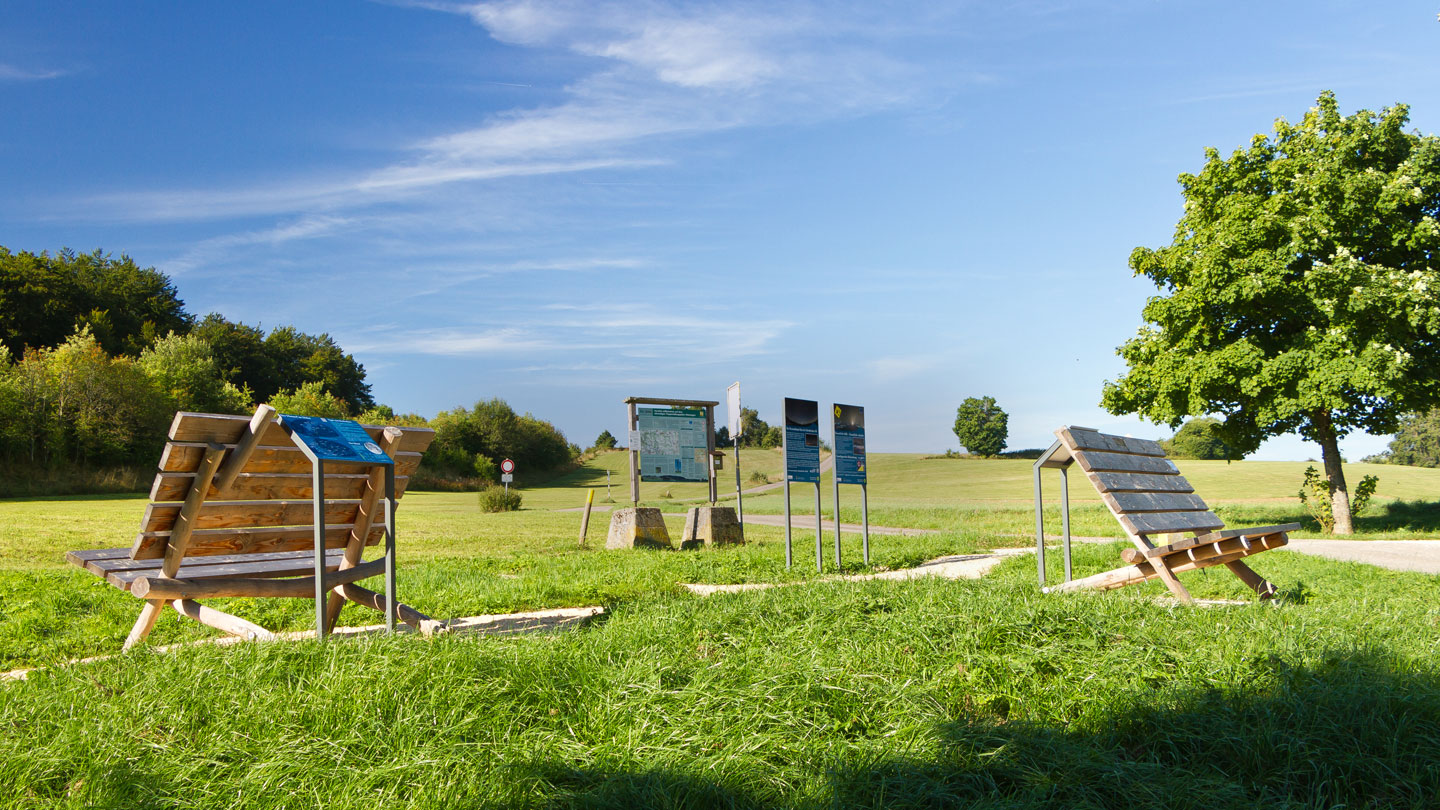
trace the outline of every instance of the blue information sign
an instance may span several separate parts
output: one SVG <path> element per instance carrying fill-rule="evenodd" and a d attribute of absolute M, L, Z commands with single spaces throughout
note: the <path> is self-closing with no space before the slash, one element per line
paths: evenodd
<path fill-rule="evenodd" d="M 818 405 L 817 401 L 784 398 L 784 454 L 787 481 L 819 483 L 820 478 L 820 462 Z"/>
<path fill-rule="evenodd" d="M 295 441 L 311 451 L 317 458 L 327 461 L 356 462 L 370 464 L 393 464 L 392 460 L 357 422 L 347 420 L 281 414 L 279 418 L 280 424 Z"/>
<path fill-rule="evenodd" d="M 864 416 L 864 407 L 835 404 L 834 409 L 834 430 L 833 434 L 835 461 L 835 472 L 839 483 L 863 485 L 867 484 Z"/>

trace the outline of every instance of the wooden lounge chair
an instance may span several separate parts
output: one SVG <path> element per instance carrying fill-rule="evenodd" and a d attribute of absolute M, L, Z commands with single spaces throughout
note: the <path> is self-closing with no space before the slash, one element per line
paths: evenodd
<path fill-rule="evenodd" d="M 1040 468 L 1066 468 L 1077 463 L 1136 547 L 1123 551 L 1121 557 L 1127 566 L 1047 588 L 1047 592 L 1063 592 L 1087 588 L 1112 589 L 1158 577 L 1182 603 L 1194 603 L 1191 596 L 1174 574 L 1223 564 L 1264 600 L 1273 597 L 1275 588 L 1241 561 L 1243 557 L 1288 544 L 1288 532 L 1298 529 L 1300 524 L 1292 524 L 1229 530 L 1195 492 L 1157 442 L 1100 433 L 1094 429 L 1072 426 L 1056 430 L 1057 442 L 1036 462 L 1037 476 Z M 1159 535 L 1186 533 L 1193 536 L 1156 547 L 1150 539 Z"/>
<path fill-rule="evenodd" d="M 272 633 L 244 619 L 201 605 L 196 599 L 230 597 L 294 597 L 318 599 L 314 574 L 317 570 L 311 462 L 275 420 L 275 409 L 262 404 L 253 417 L 182 412 L 175 415 L 140 528 L 132 547 L 70 551 L 67 560 L 146 601 L 124 649 L 143 641 L 168 603 L 182 614 L 230 634 L 251 638 L 272 638 Z M 325 587 L 329 588 L 325 629 L 332 628 L 346 599 L 385 612 L 388 597 L 354 584 L 384 572 L 385 558 L 363 561 L 364 548 L 384 540 L 385 469 L 328 461 L 324 466 Z M 397 498 L 435 435 L 430 429 L 365 426 L 365 430 L 394 462 Z M 441 625 L 406 605 L 396 605 L 399 619 L 429 634 Z"/>

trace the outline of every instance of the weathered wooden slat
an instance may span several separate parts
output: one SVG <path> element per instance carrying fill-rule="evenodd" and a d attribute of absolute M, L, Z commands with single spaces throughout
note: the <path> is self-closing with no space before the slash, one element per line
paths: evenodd
<path fill-rule="evenodd" d="M 1134 491 L 1145 492 L 1194 492 L 1193 488 L 1183 476 L 1113 472 L 1087 473 L 1087 476 L 1101 493 L 1108 492 Z"/>
<path fill-rule="evenodd" d="M 1179 475 L 1178 469 L 1168 458 L 1107 452 L 1088 451 L 1074 454 L 1077 462 L 1085 472 L 1122 472 Z"/>
<path fill-rule="evenodd" d="M 1225 524 L 1211 511 L 1187 511 L 1185 512 L 1118 514 L 1115 516 L 1128 533 L 1139 535 L 1152 535 L 1160 533 L 1185 532 L 1194 531 L 1201 532 L 1223 528 Z"/>
<path fill-rule="evenodd" d="M 308 474 L 311 469 L 310 462 L 299 449 L 292 447 L 257 447 L 243 470 L 249 473 L 273 473 Z M 160 472 L 195 472 L 205 448 L 205 444 L 169 442 L 165 446 L 159 467 Z M 413 474 L 422 456 L 420 452 L 402 452 L 391 455 L 396 464 L 396 476 L 406 476 Z M 326 474 L 367 474 L 369 469 L 368 465 L 346 462 L 326 462 Z"/>
<path fill-rule="evenodd" d="M 176 414 L 169 433 L 170 440 L 180 442 L 216 442 L 224 444 L 236 444 L 248 427 L 251 417 L 247 416 L 208 414 L 181 412 Z M 403 435 L 400 446 L 401 451 L 423 452 L 434 439 L 434 431 L 427 428 L 401 427 Z M 277 422 L 271 422 L 266 427 L 260 438 L 261 446 L 289 447 L 295 444 Z M 375 440 L 379 439 L 385 426 L 361 425 Z"/>
<path fill-rule="evenodd" d="M 141 598 L 152 600 L 245 597 L 298 597 L 313 596 L 315 591 L 314 576 L 282 579 L 275 577 L 260 579 L 255 573 L 241 576 L 172 578 L 149 576 L 138 577 L 131 585 L 131 592 Z M 377 560 L 358 565 L 343 571 L 335 570 L 338 566 L 327 566 L 337 585 L 346 584 L 383 573 L 385 561 Z M 313 564 L 308 570 L 313 573 Z"/>
<path fill-rule="evenodd" d="M 1195 538 L 1197 543 L 1242 536 L 1251 537 L 1292 532 L 1300 529 L 1302 524 L 1294 523 L 1243 529 L 1231 529 L 1209 533 Z"/>
<path fill-rule="evenodd" d="M 276 417 L 276 410 L 267 404 L 261 404 L 243 431 L 235 447 L 227 451 L 227 456 L 223 465 L 216 475 L 216 488 L 221 491 L 227 490 L 242 471 L 255 449 L 259 446 L 260 440 L 266 428 Z"/>
<path fill-rule="evenodd" d="M 194 522 L 194 529 L 253 527 L 258 526 L 295 526 L 313 524 L 313 502 L 309 500 L 257 501 L 231 501 L 206 503 L 199 509 Z M 170 531 L 181 508 L 177 503 L 152 503 L 147 506 L 142 522 L 141 533 Z M 355 498 L 326 502 L 325 519 L 327 523 L 353 523 L 359 503 Z"/>
<path fill-rule="evenodd" d="M 1134 454 L 1155 457 L 1165 457 L 1165 452 L 1157 441 L 1101 433 L 1094 429 L 1072 426 L 1060 429 L 1054 432 L 1071 450 L 1109 452 Z"/>
<path fill-rule="evenodd" d="M 292 527 L 256 527 L 197 530 L 192 536 L 186 558 L 273 553 L 314 549 L 313 526 Z M 159 556 L 159 549 L 163 548 L 166 532 L 142 532 L 137 537 L 135 547 L 135 561 L 147 561 Z M 326 548 L 340 548 L 347 544 L 352 524 L 326 524 Z M 383 528 L 371 530 L 365 545 L 376 545 L 384 539 Z"/>
<path fill-rule="evenodd" d="M 79 566 L 103 578 L 111 573 L 123 571 L 160 571 L 161 561 L 157 559 L 134 560 L 128 557 L 129 549 L 106 549 L 93 551 L 118 552 L 121 556 L 104 556 L 93 555 Z M 186 565 L 220 565 L 249 562 L 262 562 L 302 558 L 313 565 L 313 546 L 308 550 L 212 556 L 193 560 L 187 557 Z M 326 554 L 334 553 L 333 549 Z"/>
<path fill-rule="evenodd" d="M 1208 507 L 1203 499 L 1192 493 L 1122 492 L 1110 493 L 1102 493 L 1102 500 L 1114 511 L 1118 513 L 1166 512 L 1173 511 L 1206 511 Z"/>
<path fill-rule="evenodd" d="M 313 498 L 312 477 L 309 473 L 298 474 L 244 473 L 237 476 L 229 490 L 221 490 L 213 481 L 207 497 L 208 501 L 293 499 Z M 162 502 L 182 500 L 194 477 L 192 473 L 157 473 L 150 495 L 151 501 Z M 326 499 L 358 499 L 363 496 L 368 476 L 351 474 L 326 474 L 325 495 Z M 397 498 L 408 487 L 409 476 L 396 478 Z"/>
<path fill-rule="evenodd" d="M 272 578 L 303 575 L 314 571 L 314 555 L 301 552 L 289 557 L 275 559 L 214 564 L 198 560 L 193 562 L 187 561 L 173 579 L 197 580 L 232 577 Z M 131 590 L 132 583 L 141 578 L 165 578 L 162 571 L 151 569 L 112 571 L 104 576 L 107 582 L 123 590 Z M 343 554 L 338 550 L 327 551 L 326 562 L 328 571 L 337 568 Z M 309 595 L 314 595 L 313 584 Z"/>

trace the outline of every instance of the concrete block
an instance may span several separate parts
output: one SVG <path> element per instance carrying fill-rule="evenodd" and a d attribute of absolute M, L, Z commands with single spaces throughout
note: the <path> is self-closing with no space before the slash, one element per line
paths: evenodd
<path fill-rule="evenodd" d="M 668 535 L 661 510 L 657 508 L 632 508 L 628 507 L 613 510 L 606 543 L 606 549 L 654 548 L 673 549 L 673 545 Z"/>
<path fill-rule="evenodd" d="M 704 545 L 718 546 L 743 544 L 743 533 L 735 511 L 732 507 L 712 506 L 693 507 L 688 511 L 680 549 L 685 550 L 698 548 Z"/>

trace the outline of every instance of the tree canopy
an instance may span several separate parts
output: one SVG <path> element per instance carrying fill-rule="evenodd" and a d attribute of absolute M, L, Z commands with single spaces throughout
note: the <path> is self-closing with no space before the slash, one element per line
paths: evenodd
<path fill-rule="evenodd" d="M 1008 414 L 1000 408 L 992 396 L 966 398 L 958 408 L 953 430 L 962 446 L 971 454 L 985 456 L 995 456 L 1004 450 L 1008 437 Z"/>
<path fill-rule="evenodd" d="M 1440 408 L 1434 408 L 1426 412 L 1410 414 L 1402 418 L 1383 460 L 1388 463 L 1424 467 L 1440 467 Z"/>
<path fill-rule="evenodd" d="M 1211 417 L 1198 417 L 1186 421 L 1171 439 L 1160 442 L 1168 455 L 1175 458 L 1216 460 L 1238 458 L 1238 454 L 1234 453 L 1219 435 L 1220 421 Z"/>
<path fill-rule="evenodd" d="M 152 268 L 140 268 L 129 256 L 114 257 L 99 250 L 85 255 L 65 249 L 56 254 L 13 253 L 0 245 L 0 342 L 17 358 L 27 349 L 56 349 L 80 329 L 87 326 L 97 345 L 108 354 L 135 357 L 168 332 L 187 332 L 193 322 L 168 277 Z"/>
<path fill-rule="evenodd" d="M 1173 427 L 1190 415 L 1214 414 L 1223 418 L 1217 432 L 1237 453 L 1249 453 L 1268 437 L 1294 432 L 1322 446 L 1338 532 L 1352 530 L 1337 441 L 1351 431 L 1392 432 L 1400 416 L 1440 400 L 1440 274 L 1435 261 L 1440 242 L 1440 139 L 1405 132 L 1409 109 L 1404 105 L 1341 116 L 1333 93 L 1325 92 L 1297 125 L 1278 119 L 1271 136 L 1258 135 L 1227 159 L 1210 147 L 1201 173 L 1180 175 L 1185 206 L 1171 245 L 1157 249 L 1137 247 L 1129 259 L 1134 273 L 1151 279 L 1162 292 L 1145 304 L 1141 332 L 1118 349 L 1129 368 L 1118 380 L 1105 383 L 1101 404 L 1114 414 L 1133 413 Z"/>

